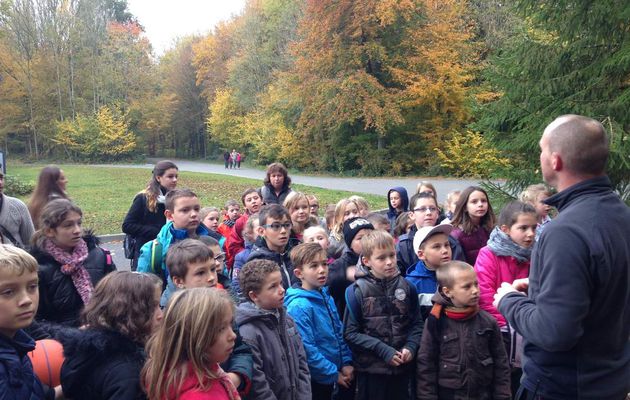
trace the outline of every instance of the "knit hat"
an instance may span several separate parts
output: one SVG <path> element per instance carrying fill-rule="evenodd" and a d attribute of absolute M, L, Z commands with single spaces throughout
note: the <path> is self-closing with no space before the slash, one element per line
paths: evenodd
<path fill-rule="evenodd" d="M 436 234 L 442 233 L 448 236 L 451 232 L 453 230 L 453 226 L 449 224 L 439 224 L 441 225 L 424 227 L 418 229 L 414 237 L 413 244 L 414 251 L 417 253 L 420 247 L 427 239 Z"/>
<path fill-rule="evenodd" d="M 369 229 L 373 230 L 374 226 L 367 220 L 363 218 L 359 217 L 354 217 L 344 222 L 343 227 L 343 234 L 345 242 L 349 249 L 354 238 L 360 230 L 365 229 Z"/>

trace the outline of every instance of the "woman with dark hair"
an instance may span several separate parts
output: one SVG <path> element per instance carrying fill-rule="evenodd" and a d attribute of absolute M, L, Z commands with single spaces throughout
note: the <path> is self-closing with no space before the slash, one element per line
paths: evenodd
<path fill-rule="evenodd" d="M 39 217 L 44 206 L 50 201 L 56 199 L 68 199 L 66 192 L 68 180 L 63 171 L 58 167 L 54 165 L 50 165 L 43 168 L 40 172 L 37 184 L 31 197 L 28 203 L 28 207 L 35 229 L 39 228 Z"/>
<path fill-rule="evenodd" d="M 293 191 L 290 187 L 291 179 L 288 175 L 288 169 L 281 163 L 272 163 L 267 167 L 266 176 L 264 180 L 264 184 L 261 189 L 264 204 L 278 204 L 282 205 L 288 194 Z"/>
<path fill-rule="evenodd" d="M 166 222 L 164 201 L 167 193 L 176 188 L 178 176 L 178 168 L 172 161 L 164 160 L 157 163 L 152 172 L 152 176 L 145 189 L 136 195 L 128 212 L 122 224 L 122 231 L 133 238 L 135 243 L 132 250 L 131 269 L 136 270 L 140 249 L 145 243 L 156 238 L 161 228 Z"/>
<path fill-rule="evenodd" d="M 73 399 L 110 400 L 134 400 L 146 398 L 140 384 L 140 372 L 145 362 L 144 345 L 154 330 L 161 324 L 162 314 L 159 304 L 162 283 L 158 277 L 152 274 L 143 274 L 124 271 L 117 271 L 103 278 L 96 287 L 93 295 L 82 313 L 81 320 L 84 329 L 62 331 L 58 336 L 64 347 L 65 360 L 61 370 L 61 383 L 64 395 Z"/>

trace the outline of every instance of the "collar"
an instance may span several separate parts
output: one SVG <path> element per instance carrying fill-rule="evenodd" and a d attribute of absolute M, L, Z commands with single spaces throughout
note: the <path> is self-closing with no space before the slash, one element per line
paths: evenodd
<path fill-rule="evenodd" d="M 557 208 L 560 211 L 565 208 L 577 198 L 583 195 L 593 194 L 597 194 L 601 195 L 613 192 L 612 184 L 608 176 L 604 175 L 585 180 L 574 185 L 560 192 L 555 194 L 544 201 L 544 203 Z"/>

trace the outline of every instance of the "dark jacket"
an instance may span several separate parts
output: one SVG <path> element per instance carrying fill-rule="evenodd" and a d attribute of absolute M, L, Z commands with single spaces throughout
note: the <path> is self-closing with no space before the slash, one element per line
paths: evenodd
<path fill-rule="evenodd" d="M 31 351 L 35 348 L 35 341 L 23 331 L 19 329 L 12 339 L 0 333 L 0 400 L 34 400 L 53 399 L 55 395 L 53 391 L 43 386 L 39 380 L 34 374 L 32 365 L 27 353 Z"/>
<path fill-rule="evenodd" d="M 278 315 L 258 308 L 252 303 L 248 301 L 238 306 L 236 314 L 236 322 L 245 343 L 249 345 L 253 353 L 254 367 L 250 397 L 254 399 L 304 400 L 311 400 L 310 375 L 302 342 L 294 322 L 283 308 L 279 309 Z"/>
<path fill-rule="evenodd" d="M 405 276 L 407 270 L 418 262 L 418 258 L 413 246 L 413 241 L 418 229 L 414 224 L 408 233 L 400 236 L 396 248 L 397 264 L 402 275 Z M 449 235 L 448 237 L 452 252 L 452 260 L 466 261 L 465 255 L 463 250 L 457 239 Z"/>
<path fill-rule="evenodd" d="M 347 287 L 351 285 L 352 281 L 348 280 L 346 276 L 346 271 L 348 267 L 357 265 L 359 261 L 359 256 L 350 249 L 346 248 L 341 257 L 337 259 L 330 265 L 328 278 L 326 283 L 329 289 L 330 294 L 333 298 L 339 314 L 340 316 L 344 315 L 346 306 L 345 292 Z"/>
<path fill-rule="evenodd" d="M 388 209 L 387 216 L 389 220 L 390 224 L 391 232 L 393 232 L 395 228 L 396 224 L 396 220 L 398 216 L 401 212 L 398 211 L 392 207 L 389 198 L 391 192 L 398 192 L 401 198 L 402 204 L 402 212 L 408 211 L 409 207 L 409 198 L 406 189 L 403 187 L 395 187 L 391 189 L 387 192 Z"/>
<path fill-rule="evenodd" d="M 376 279 L 372 274 L 361 267 L 357 273 L 357 281 L 346 289 L 346 295 L 348 304 L 344 316 L 344 338 L 353 352 L 354 366 L 357 371 L 373 374 L 396 375 L 408 372 L 412 368 L 412 363 L 407 363 L 397 367 L 391 366 L 389 362 L 396 352 L 406 348 L 415 356 L 419 345 L 423 326 L 418 313 L 418 299 L 414 288 L 400 275 L 387 280 Z"/>
<path fill-rule="evenodd" d="M 165 210 L 165 205 L 160 203 L 156 204 L 156 212 L 149 211 L 147 204 L 147 199 L 145 194 L 141 192 L 134 197 L 132 204 L 122 224 L 122 229 L 123 233 L 130 235 L 136 239 L 136 245 L 134 255 L 134 259 L 138 258 L 140 248 L 147 242 L 156 238 L 162 227 L 166 223 Z"/>
<path fill-rule="evenodd" d="M 578 183 L 548 198 L 546 203 L 557 208 L 560 215 L 547 224 L 534 248 L 531 261 L 528 296 L 509 294 L 502 299 L 498 308 L 508 321 L 524 337 L 525 373 L 524 386 L 545 398 L 554 399 L 622 399 L 630 390 L 630 245 L 630 210 L 613 190 L 610 181 L 605 175 Z"/>
<path fill-rule="evenodd" d="M 288 194 L 292 192 L 291 188 L 287 186 L 283 186 L 279 194 L 277 196 L 274 188 L 269 184 L 262 186 L 260 190 L 264 204 L 276 204 L 283 205 L 284 202 Z"/>
<path fill-rule="evenodd" d="M 417 397 L 423 399 L 464 400 L 468 399 L 487 400 L 492 399 L 496 400 L 503 399 L 507 400 L 511 398 L 510 369 L 500 330 L 494 318 L 482 310 L 467 320 L 457 320 L 447 317 L 443 308 L 439 311 L 436 306 L 426 320 L 417 362 Z M 437 292 L 433 297 L 433 301 L 443 307 L 452 306 L 451 302 Z"/>
<path fill-rule="evenodd" d="M 34 246 L 30 253 L 37 259 L 39 266 L 39 305 L 36 320 L 54 322 L 70 326 L 77 326 L 80 312 L 84 305 L 82 300 L 73 283 L 71 276 L 63 274 L 60 269 L 62 265 L 43 249 Z M 98 240 L 92 233 L 87 233 L 83 238 L 88 246 L 88 255 L 83 265 L 88 272 L 94 287 L 106 275 L 116 269 L 110 254 L 98 246 Z"/>
<path fill-rule="evenodd" d="M 140 384 L 140 372 L 144 364 L 146 356 L 142 345 L 117 332 L 98 329 L 65 329 L 58 337 L 64 347 L 64 361 L 61 372 L 61 380 L 64 396 L 76 400 L 103 400 L 107 399 L 116 400 L 135 400 L 146 399 Z"/>
<path fill-rule="evenodd" d="M 287 289 L 294 285 L 299 284 L 299 279 L 293 273 L 294 268 L 289 255 L 290 251 L 297 243 L 290 238 L 283 254 L 272 251 L 268 248 L 265 240 L 261 237 L 258 237 L 247 260 L 247 262 L 258 259 L 264 259 L 274 261 L 280 266 L 283 284 L 284 288 Z"/>

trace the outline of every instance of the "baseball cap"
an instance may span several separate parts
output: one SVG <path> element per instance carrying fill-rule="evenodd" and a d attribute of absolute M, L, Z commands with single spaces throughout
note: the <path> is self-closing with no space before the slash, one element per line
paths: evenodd
<path fill-rule="evenodd" d="M 449 235 L 453 229 L 453 226 L 449 224 L 441 224 L 436 226 L 430 227 L 431 226 L 419 228 L 414 237 L 413 243 L 414 251 L 417 253 L 422 243 L 423 243 L 430 237 L 436 234 L 441 233 Z"/>

